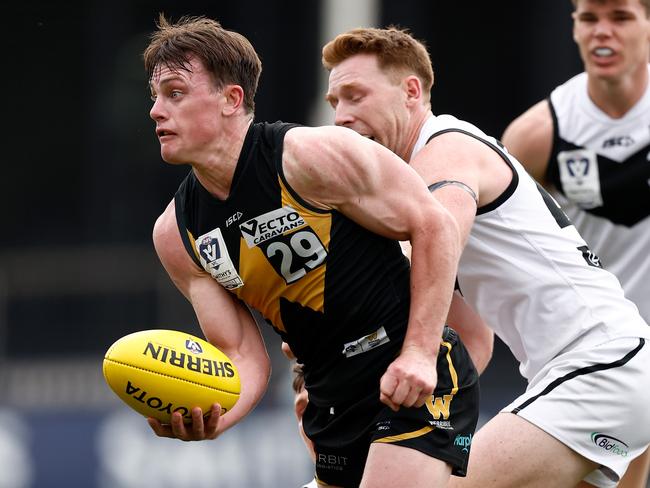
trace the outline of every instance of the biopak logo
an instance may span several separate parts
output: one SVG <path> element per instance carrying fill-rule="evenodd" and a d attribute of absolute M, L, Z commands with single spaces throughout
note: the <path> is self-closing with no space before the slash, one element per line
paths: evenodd
<path fill-rule="evenodd" d="M 629 446 L 624 442 L 609 435 L 597 432 L 593 432 L 591 435 L 591 438 L 595 445 L 613 454 L 618 455 L 623 457 L 627 457 L 628 451 Z"/>

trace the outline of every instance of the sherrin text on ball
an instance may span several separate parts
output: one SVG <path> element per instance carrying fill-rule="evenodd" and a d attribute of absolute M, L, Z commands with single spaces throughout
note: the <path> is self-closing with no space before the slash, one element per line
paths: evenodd
<path fill-rule="evenodd" d="M 186 422 L 191 422 L 191 408 L 198 406 L 205 413 L 210 411 L 212 404 L 219 403 L 223 414 L 233 407 L 240 395 L 240 377 L 234 364 L 222 351 L 206 341 L 185 332 L 158 329 L 135 332 L 118 339 L 106 352 L 103 363 L 103 374 L 109 386 L 126 404 L 144 416 L 154 418 L 169 424 L 172 412 L 179 411 Z"/>

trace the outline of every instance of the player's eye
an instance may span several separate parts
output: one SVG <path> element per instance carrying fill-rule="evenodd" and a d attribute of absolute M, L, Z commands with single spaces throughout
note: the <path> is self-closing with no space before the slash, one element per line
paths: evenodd
<path fill-rule="evenodd" d="M 592 23 L 597 21 L 597 19 L 594 15 L 588 14 L 581 14 L 578 18 L 579 21 L 586 23 Z"/>

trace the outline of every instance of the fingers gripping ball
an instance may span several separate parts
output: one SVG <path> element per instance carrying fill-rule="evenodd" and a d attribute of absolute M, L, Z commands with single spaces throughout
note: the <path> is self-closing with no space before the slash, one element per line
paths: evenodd
<path fill-rule="evenodd" d="M 191 409 L 197 405 L 204 413 L 209 412 L 213 403 L 220 403 L 223 414 L 234 406 L 240 395 L 240 378 L 234 364 L 224 353 L 206 341 L 187 333 L 171 330 L 147 330 L 129 334 L 116 341 L 107 351 L 103 363 L 103 373 L 106 381 L 113 391 L 129 406 L 144 416 L 154 418 L 169 424 L 172 412 L 179 411 L 186 422 L 191 422 Z"/>

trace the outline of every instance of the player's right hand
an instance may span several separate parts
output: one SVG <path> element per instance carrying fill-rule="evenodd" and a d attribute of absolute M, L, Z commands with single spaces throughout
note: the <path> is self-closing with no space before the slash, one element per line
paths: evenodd
<path fill-rule="evenodd" d="M 201 408 L 195 407 L 191 410 L 192 420 L 192 424 L 184 424 L 182 415 L 177 411 L 172 414 L 170 424 L 162 424 L 159 420 L 149 417 L 147 420 L 150 426 L 156 435 L 160 437 L 175 438 L 184 441 L 195 441 L 215 439 L 220 433 L 219 427 L 221 415 L 221 406 L 216 403 L 212 405 L 209 416 L 204 418 Z"/>
<path fill-rule="evenodd" d="M 404 347 L 400 354 L 389 366 L 380 381 L 380 401 L 396 412 L 401 406 L 408 407 L 421 407 L 433 393 L 437 382 L 437 372 L 436 367 L 437 359 L 436 355 L 428 354 L 415 347 Z"/>

